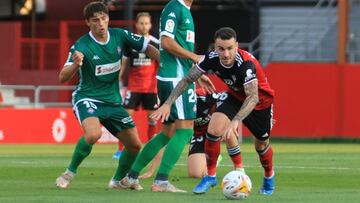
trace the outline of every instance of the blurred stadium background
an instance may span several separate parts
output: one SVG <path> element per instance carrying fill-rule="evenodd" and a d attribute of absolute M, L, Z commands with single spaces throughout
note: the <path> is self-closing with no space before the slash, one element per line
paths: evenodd
<path fill-rule="evenodd" d="M 247 202 L 359 202 L 360 175 L 359 144 L 360 132 L 360 84 L 360 0 L 195 0 L 192 9 L 196 31 L 196 52 L 200 54 L 205 52 L 211 44 L 213 34 L 219 27 L 230 26 L 236 30 L 241 47 L 254 54 L 261 62 L 276 96 L 274 108 L 276 123 L 272 132 L 275 154 L 275 164 L 278 176 L 277 193 L 271 198 L 265 198 L 255 193 Z M 88 31 L 83 19 L 82 8 L 91 0 L 0 0 L 0 98 L 0 202 L 78 202 L 86 198 L 90 202 L 108 201 L 113 203 L 119 196 L 115 193 L 103 190 L 116 164 L 111 157 L 117 145 L 100 145 L 83 165 L 84 176 L 79 176 L 72 191 L 58 192 L 53 186 L 54 179 L 64 168 L 70 158 L 74 144 L 82 133 L 79 125 L 72 112 L 70 100 L 76 79 L 62 86 L 58 81 L 58 74 L 68 54 L 69 47 L 80 36 Z M 107 0 L 112 25 L 134 30 L 134 17 L 138 12 L 147 11 L 153 15 L 153 35 L 158 36 L 158 23 L 161 10 L 168 0 Z M 249 132 L 244 128 L 245 143 L 243 148 L 245 165 L 256 190 L 259 186 L 261 169 L 249 139 Z M 218 201 L 223 200 L 219 189 L 205 197 L 181 196 L 186 202 Z M 176 201 L 170 193 L 160 197 L 148 192 L 134 202 Z M 134 115 L 142 140 L 146 141 L 147 124 L 141 110 Z M 186 178 L 186 152 L 174 171 L 173 175 Z M 104 129 L 101 143 L 116 143 L 115 139 Z M 191 190 L 197 180 L 186 179 L 185 189 Z M 132 192 L 123 192 L 123 201 L 132 201 Z M 219 173 L 224 174 L 230 170 L 229 161 L 226 157 L 224 168 Z M 223 84 L 214 78 L 221 90 Z M 97 181 L 92 183 L 89 176 Z M 144 186 L 151 185 L 149 180 Z"/>

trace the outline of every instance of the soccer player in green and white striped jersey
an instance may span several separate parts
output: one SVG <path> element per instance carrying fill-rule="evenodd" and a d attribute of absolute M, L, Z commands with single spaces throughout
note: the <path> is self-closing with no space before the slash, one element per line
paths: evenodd
<path fill-rule="evenodd" d="M 67 188 L 74 177 L 81 162 L 90 154 L 93 145 L 98 141 L 101 136 L 101 124 L 122 142 L 126 148 L 120 158 L 118 167 L 113 177 L 109 183 L 109 187 L 116 189 L 120 188 L 119 181 L 125 176 L 132 164 L 141 148 L 141 144 L 136 127 L 132 119 L 126 111 L 121 105 L 122 101 L 119 90 L 119 73 L 121 69 L 121 61 L 124 50 L 128 48 L 145 51 L 146 54 L 152 58 L 159 60 L 159 52 L 155 47 L 148 45 L 148 41 L 143 37 L 119 28 L 108 28 L 109 19 L 107 6 L 100 2 L 93 2 L 84 7 L 84 12 L 86 23 L 90 27 L 90 32 L 79 38 L 71 48 L 68 59 L 65 64 L 59 75 L 59 81 L 65 82 L 72 78 L 73 75 L 78 72 L 80 78 L 76 89 L 73 93 L 73 106 L 75 114 L 81 125 L 84 133 L 78 142 L 75 149 L 70 163 L 66 171 L 59 176 L 56 180 L 56 186 L 60 188 Z M 138 185 L 133 185 L 133 189 L 143 189 Z"/>
<path fill-rule="evenodd" d="M 168 120 L 164 122 L 162 131 L 158 134 L 146 144 L 134 163 L 127 176 L 119 182 L 126 188 L 138 183 L 138 176 L 141 170 L 149 163 L 162 147 L 166 146 L 160 166 L 154 182 L 151 188 L 153 192 L 185 192 L 169 183 L 168 178 L 169 174 L 180 156 L 183 149 L 193 135 L 193 120 L 196 116 L 196 101 L 195 84 L 191 84 L 185 92 L 179 97 L 171 108 L 171 114 Z M 162 12 L 160 19 L 160 66 L 157 74 L 158 84 L 158 96 L 162 105 L 179 81 L 187 74 L 192 65 L 200 60 L 201 56 L 197 55 L 193 53 L 194 49 L 195 36 L 193 19 L 190 10 L 193 0 L 171 0 L 165 7 Z M 210 81 L 205 75 L 201 80 L 202 83 Z"/>

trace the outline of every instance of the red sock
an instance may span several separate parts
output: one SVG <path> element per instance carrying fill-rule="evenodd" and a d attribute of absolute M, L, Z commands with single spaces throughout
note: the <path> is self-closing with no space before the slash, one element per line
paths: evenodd
<path fill-rule="evenodd" d="M 124 147 L 122 143 L 120 142 L 118 142 L 118 150 L 121 151 L 122 151 Z"/>
<path fill-rule="evenodd" d="M 205 151 L 207 163 L 208 176 L 215 176 L 216 174 L 216 166 L 218 157 L 220 153 L 220 148 L 221 140 L 220 142 L 221 137 L 217 137 L 208 133 L 206 134 L 205 145 Z"/>
<path fill-rule="evenodd" d="M 234 165 L 235 170 L 236 169 L 239 168 L 243 168 L 242 156 L 241 154 L 240 147 L 238 144 L 237 146 L 229 148 L 227 148 L 228 153 Z"/>
<path fill-rule="evenodd" d="M 149 140 L 158 133 L 157 130 L 157 122 L 155 121 L 153 122 L 149 122 L 148 125 L 148 130 L 147 134 L 148 140 Z"/>
<path fill-rule="evenodd" d="M 269 144 L 265 149 L 261 151 L 257 151 L 259 156 L 260 161 L 264 169 L 264 176 L 267 177 L 271 177 L 273 174 L 273 161 L 272 163 L 273 151 L 271 145 Z"/>

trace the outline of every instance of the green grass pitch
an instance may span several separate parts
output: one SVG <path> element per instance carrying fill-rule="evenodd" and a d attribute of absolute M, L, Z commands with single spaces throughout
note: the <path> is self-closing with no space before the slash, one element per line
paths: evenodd
<path fill-rule="evenodd" d="M 60 190 L 54 187 L 54 182 L 57 176 L 62 172 L 69 163 L 74 146 L 70 145 L 0 145 L 0 203 L 33 202 L 105 202 L 145 203 L 160 202 L 199 202 L 231 202 L 231 200 L 226 200 L 222 194 L 219 186 L 212 188 L 206 195 L 193 195 L 192 189 L 200 180 L 186 178 L 186 150 L 182 155 L 171 175 L 174 185 L 187 190 L 187 194 L 151 193 L 150 188 L 152 180 L 145 180 L 140 182 L 145 187 L 144 191 L 109 190 L 106 185 L 113 174 L 118 161 L 111 158 L 117 145 L 95 145 L 92 153 L 82 164 L 75 179 L 68 190 Z M 275 154 L 274 159 L 276 174 L 276 190 L 272 196 L 263 196 L 258 193 L 262 179 L 262 169 L 252 144 L 246 142 L 242 147 L 243 158 L 246 171 L 253 183 L 252 194 L 243 202 L 278 202 L 314 202 L 319 203 L 324 202 L 328 203 L 335 202 L 360 202 L 360 145 L 355 143 L 349 144 L 330 144 L 272 143 Z M 222 146 L 223 161 L 218 169 L 219 183 L 223 176 L 232 169 L 230 160 L 224 150 L 226 146 Z"/>

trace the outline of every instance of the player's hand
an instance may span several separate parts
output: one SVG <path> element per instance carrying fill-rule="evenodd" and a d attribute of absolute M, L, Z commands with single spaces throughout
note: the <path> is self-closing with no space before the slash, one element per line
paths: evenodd
<path fill-rule="evenodd" d="M 233 120 L 228 127 L 225 132 L 223 138 L 224 140 L 228 140 L 229 139 L 233 136 L 235 136 L 235 138 L 238 134 L 239 129 L 238 129 L 240 124 L 242 123 L 238 120 Z"/>
<path fill-rule="evenodd" d="M 161 122 L 167 121 L 169 117 L 170 113 L 170 107 L 172 107 L 168 104 L 165 103 L 161 106 L 154 112 L 150 115 L 150 118 L 157 120 L 161 119 Z"/>
<path fill-rule="evenodd" d="M 79 67 L 82 66 L 83 62 L 84 55 L 82 55 L 84 54 L 78 51 L 75 51 L 73 55 L 72 54 L 72 59 L 74 63 L 78 65 Z"/>
<path fill-rule="evenodd" d="M 197 84 L 202 88 L 200 89 L 204 90 L 202 91 L 207 93 L 210 94 L 216 93 L 216 90 L 214 85 L 210 79 L 210 78 L 205 75 L 202 75 L 199 79 L 198 77 Z"/>
<path fill-rule="evenodd" d="M 195 55 L 195 58 L 193 60 L 194 63 L 197 63 L 204 59 L 206 57 L 203 55 Z"/>

